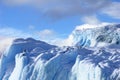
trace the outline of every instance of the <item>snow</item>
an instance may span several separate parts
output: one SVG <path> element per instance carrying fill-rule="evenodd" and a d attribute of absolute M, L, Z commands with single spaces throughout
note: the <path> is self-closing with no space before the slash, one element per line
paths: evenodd
<path fill-rule="evenodd" d="M 6 75 L 9 75 L 12 73 L 12 69 L 13 70 L 16 63 L 14 62 L 16 61 L 15 58 L 16 55 L 21 53 L 25 50 L 29 51 L 30 53 L 31 51 L 31 54 L 28 54 L 32 56 L 30 57 L 35 57 L 34 54 L 36 53 L 36 56 L 38 55 L 37 52 L 36 52 L 32 53 L 32 50 L 33 50 L 38 47 L 43 49 L 39 51 L 41 51 L 48 50 L 54 48 L 55 46 L 47 44 L 47 43 L 40 41 L 39 41 L 29 38 L 26 39 L 17 39 L 12 42 L 14 43 L 10 45 L 12 46 L 7 46 L 9 47 L 5 50 L 7 51 L 4 51 L 2 57 L 0 59 L 0 80 Z M 10 68 L 11 72 L 8 73 L 10 74 L 7 74 L 6 70 L 7 72 Z M 14 65 L 12 68 L 11 65 Z"/>
<path fill-rule="evenodd" d="M 25 57 L 27 56 L 22 56 L 24 53 L 17 54 L 16 57 L 16 65 L 11 75 L 10 76 L 9 80 L 28 80 L 26 79 L 35 80 L 72 80 L 110 80 L 114 79 L 115 80 L 120 80 L 116 78 L 119 78 L 118 74 L 120 74 L 119 72 L 118 69 L 120 65 L 119 63 L 120 57 L 120 50 L 112 49 L 98 48 L 100 49 L 82 48 L 81 49 L 79 48 L 74 47 L 72 48 L 68 47 L 66 50 L 58 49 L 61 50 L 56 53 L 58 54 L 49 53 L 51 52 L 55 52 L 54 49 L 53 49 L 47 53 L 41 53 L 36 59 L 33 63 L 28 63 L 26 62 L 28 58 Z M 26 72 L 28 74 L 25 74 Z M 21 77 L 22 74 L 23 77 Z M 23 76 L 24 73 L 25 75 Z M 28 66 L 29 64 L 29 68 Z M 118 70 L 116 70 L 117 68 Z"/>
<path fill-rule="evenodd" d="M 115 25 L 115 22 L 114 24 L 112 23 L 102 23 L 98 24 L 97 25 L 95 24 L 84 24 L 76 27 L 75 30 L 81 30 L 86 29 L 99 28 L 103 27 L 107 25 Z"/>
<path fill-rule="evenodd" d="M 119 39 L 120 41 L 120 34 L 119 36 L 120 32 L 120 28 L 119 27 L 118 28 L 119 24 L 114 24 L 110 23 L 112 24 L 106 23 L 104 23 L 100 25 L 90 25 L 86 24 L 78 27 L 74 30 L 70 36 L 72 37 L 72 41 L 71 39 L 73 45 L 75 45 L 85 47 L 89 46 L 90 47 L 102 47 L 107 46 L 111 44 L 118 43 L 120 42 Z"/>
<path fill-rule="evenodd" d="M 101 26 L 103 27 L 97 27 L 81 29 L 74 30 L 72 36 L 74 40 L 74 45 L 71 46 L 59 47 L 52 45 L 50 45 L 44 42 L 32 39 L 33 38 L 23 39 L 18 39 L 14 40 L 13 44 L 7 49 L 0 59 L 0 80 L 120 80 L 120 35 L 119 31 L 120 25 L 116 24 L 107 24 L 103 25 Z M 109 39 L 111 40 L 109 42 L 108 38 Z"/>
<path fill-rule="evenodd" d="M 20 54 L 17 54 L 15 58 L 16 58 L 16 60 L 15 64 L 16 62 L 15 67 L 10 77 L 9 76 L 9 80 L 20 80 L 21 76 L 21 74 L 24 68 L 27 64 L 28 62 L 27 53 L 24 53 L 24 52 Z"/>

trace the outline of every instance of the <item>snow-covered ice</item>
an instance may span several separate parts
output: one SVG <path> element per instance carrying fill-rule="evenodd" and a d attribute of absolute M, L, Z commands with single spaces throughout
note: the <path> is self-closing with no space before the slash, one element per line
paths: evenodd
<path fill-rule="evenodd" d="M 77 28 L 73 31 L 71 35 L 73 39 L 72 46 L 67 47 L 59 47 L 52 45 L 50 45 L 44 42 L 35 40 L 31 38 L 25 39 L 18 39 L 14 40 L 12 45 L 5 51 L 0 59 L 0 80 L 120 80 L 120 25 L 118 24 L 105 24 L 98 27 L 97 27 L 93 25 L 92 29 L 88 24 L 87 26 L 89 27 L 85 28 Z"/>

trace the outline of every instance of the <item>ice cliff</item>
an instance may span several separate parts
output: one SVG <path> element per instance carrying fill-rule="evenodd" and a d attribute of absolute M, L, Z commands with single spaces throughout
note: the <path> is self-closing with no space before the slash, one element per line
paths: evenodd
<path fill-rule="evenodd" d="M 73 44 L 75 45 L 82 46 L 87 47 L 85 46 L 94 47 L 104 47 L 108 45 L 112 44 L 116 43 L 114 44 L 119 44 L 120 42 L 120 24 L 113 24 L 107 23 L 103 23 L 98 25 L 93 25 L 85 24 L 81 26 L 79 26 L 74 30 L 70 36 L 73 38 Z"/>
<path fill-rule="evenodd" d="M 86 24 L 88 25 L 83 25 L 78 27 L 74 30 L 70 36 L 71 36 L 73 40 L 72 44 L 74 45 L 67 47 L 59 47 L 52 45 L 50 45 L 44 42 L 35 40 L 31 38 L 25 39 L 18 39 L 14 40 L 12 45 L 4 52 L 0 60 L 0 80 L 120 80 L 120 25 L 118 24 L 110 24 L 94 25 L 90 25 Z"/>

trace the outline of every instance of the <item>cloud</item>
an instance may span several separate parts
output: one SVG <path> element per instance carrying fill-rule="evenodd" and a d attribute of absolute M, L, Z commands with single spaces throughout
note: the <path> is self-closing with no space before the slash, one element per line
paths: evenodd
<path fill-rule="evenodd" d="M 1 0 L 1 4 L 2 3 L 9 6 L 22 5 L 27 4 L 32 0 Z"/>
<path fill-rule="evenodd" d="M 33 37 L 33 38 L 45 41 L 51 44 L 59 45 L 61 44 L 59 44 L 61 40 L 61 43 L 65 42 L 64 41 L 64 39 L 60 38 L 61 35 L 50 29 L 45 29 L 40 31 L 36 30 L 38 31 L 33 31 L 33 33 L 31 33 L 31 34 L 20 30 L 9 27 L 3 27 L 5 28 L 0 28 L 0 41 L 1 39 L 0 44 L 0 53 L 5 49 L 7 45 L 9 45 L 12 41 L 13 40 L 17 38 L 24 38 Z M 31 25 L 29 28 L 31 29 Z M 33 25 L 32 28 L 33 30 Z M 61 45 L 62 47 L 62 43 Z"/>
<path fill-rule="evenodd" d="M 88 24 L 97 24 L 101 23 L 94 14 L 93 16 L 86 16 L 82 18 L 82 21 Z"/>
<path fill-rule="evenodd" d="M 33 35 L 26 33 L 23 31 L 16 29 L 8 27 L 3 27 L 5 28 L 0 28 L 0 36 L 11 37 L 29 37 Z"/>
<path fill-rule="evenodd" d="M 36 26 L 30 25 L 29 24 L 28 29 L 32 30 L 36 28 L 34 27 Z"/>
<path fill-rule="evenodd" d="M 1 56 L 5 50 L 6 50 L 8 46 L 10 46 L 14 38 L 10 37 L 6 37 L 0 36 L 0 58 Z"/>
<path fill-rule="evenodd" d="M 110 5 L 109 6 L 109 7 L 104 8 L 102 12 L 105 14 L 106 14 L 114 18 L 120 19 L 120 2 L 114 2 Z"/>
<path fill-rule="evenodd" d="M 39 35 L 39 39 L 44 41 L 50 44 L 56 45 L 59 46 L 71 46 L 71 42 L 72 44 L 71 40 L 74 40 L 70 38 L 73 36 L 69 36 L 69 38 L 63 38 L 64 35 L 58 34 L 58 33 L 54 31 L 49 29 L 45 29 L 45 30 L 38 31 L 37 34 Z M 62 36 L 62 37 L 61 38 L 61 36 Z"/>
<path fill-rule="evenodd" d="M 9 27 L 0 27 L 0 57 L 2 54 L 6 49 L 10 44 L 11 46 L 12 41 L 17 38 L 21 38 L 34 37 L 35 39 L 36 35 L 25 32 L 20 30 Z"/>
<path fill-rule="evenodd" d="M 44 14 L 45 16 L 49 16 L 53 18 L 58 18 L 70 16 L 80 15 L 78 16 L 84 15 L 88 15 L 95 14 L 96 12 L 101 10 L 101 9 L 106 7 L 111 3 L 110 0 L 2 0 L 2 3 L 9 5 L 19 6 L 22 5 L 28 5 L 38 8 L 40 12 Z"/>
<path fill-rule="evenodd" d="M 54 45 L 61 46 L 72 46 L 73 40 L 73 36 L 71 35 L 70 34 L 68 38 L 56 38 L 52 40 L 48 41 L 49 43 Z"/>
<path fill-rule="evenodd" d="M 55 38 L 56 34 L 53 30 L 45 29 L 46 30 L 37 31 L 37 33 L 39 36 L 41 40 L 49 40 Z"/>
<path fill-rule="evenodd" d="M 12 41 L 16 38 L 22 38 L 20 37 L 24 38 L 32 36 L 32 35 L 26 33 L 20 30 L 8 27 L 3 27 L 5 28 L 0 27 L 0 57 L 1 55 L 10 44 L 11 46 Z"/>

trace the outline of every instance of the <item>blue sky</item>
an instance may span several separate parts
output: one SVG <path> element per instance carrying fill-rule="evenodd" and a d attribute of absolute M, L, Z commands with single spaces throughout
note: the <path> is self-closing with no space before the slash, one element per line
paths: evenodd
<path fill-rule="evenodd" d="M 118 0 L 33 0 L 1 0 L 0 3 L 0 37 L 32 37 L 38 39 L 44 39 L 63 38 L 67 38 L 71 32 L 75 29 L 76 26 L 84 24 L 96 24 L 104 22 L 116 23 L 120 23 L 120 14 L 119 16 L 120 10 L 120 1 Z"/>

